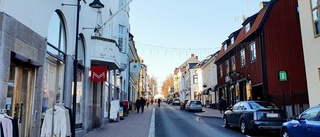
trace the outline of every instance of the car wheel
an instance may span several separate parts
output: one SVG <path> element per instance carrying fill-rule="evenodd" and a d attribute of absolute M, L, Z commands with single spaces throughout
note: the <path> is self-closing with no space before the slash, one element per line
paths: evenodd
<path fill-rule="evenodd" d="M 282 132 L 282 137 L 290 137 L 288 132 L 285 128 Z"/>
<path fill-rule="evenodd" d="M 225 115 L 223 118 L 224 126 L 225 128 L 229 128 L 231 126 L 228 124 L 227 117 Z"/>
<path fill-rule="evenodd" d="M 242 133 L 245 134 L 249 133 L 248 132 L 248 131 L 245 120 L 243 119 L 242 118 L 240 128 Z"/>

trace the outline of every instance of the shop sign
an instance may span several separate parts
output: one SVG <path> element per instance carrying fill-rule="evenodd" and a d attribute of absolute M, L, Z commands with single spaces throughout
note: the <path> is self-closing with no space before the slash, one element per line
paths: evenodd
<path fill-rule="evenodd" d="M 107 79 L 107 66 L 91 66 L 91 81 L 95 82 L 99 82 L 106 81 Z"/>
<path fill-rule="evenodd" d="M 279 81 L 287 81 L 287 75 L 286 71 L 279 71 Z"/>

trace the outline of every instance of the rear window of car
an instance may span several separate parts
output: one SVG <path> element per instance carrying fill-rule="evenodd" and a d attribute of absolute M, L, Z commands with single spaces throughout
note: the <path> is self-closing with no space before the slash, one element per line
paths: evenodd
<path fill-rule="evenodd" d="M 191 101 L 191 104 L 201 105 L 201 102 L 199 101 Z"/>
<path fill-rule="evenodd" d="M 270 102 L 249 102 L 249 104 L 251 108 L 256 110 L 259 109 L 280 109 L 272 103 Z"/>

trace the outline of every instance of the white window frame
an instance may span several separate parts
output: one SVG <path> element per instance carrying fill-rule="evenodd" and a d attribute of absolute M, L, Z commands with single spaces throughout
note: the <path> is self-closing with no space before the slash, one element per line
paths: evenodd
<path fill-rule="evenodd" d="M 250 45 L 250 49 L 251 63 L 252 63 L 256 61 L 256 46 L 255 42 L 252 42 Z"/>
<path fill-rule="evenodd" d="M 240 52 L 241 58 L 240 56 L 241 67 L 244 67 L 246 65 L 245 54 L 245 48 L 241 50 Z"/>
<path fill-rule="evenodd" d="M 245 33 L 249 32 L 251 25 L 250 27 L 250 22 L 248 22 L 245 26 Z"/>
<path fill-rule="evenodd" d="M 125 41 L 124 36 L 125 38 L 124 34 L 125 26 L 120 24 L 119 25 L 119 29 L 118 38 L 118 42 L 119 48 L 121 52 L 124 51 L 124 39 Z"/>
<path fill-rule="evenodd" d="M 314 33 L 317 37 L 318 36 L 320 35 L 320 3 L 317 3 L 317 0 L 310 0 L 311 7 L 311 11 L 313 19 L 314 29 Z"/>
<path fill-rule="evenodd" d="M 225 42 L 224 47 L 224 51 L 228 50 L 227 49 L 227 44 Z"/>
<path fill-rule="evenodd" d="M 236 61 L 235 63 L 236 59 L 235 61 L 235 56 L 234 54 L 231 58 L 232 70 L 233 71 L 237 70 L 236 69 Z"/>
<path fill-rule="evenodd" d="M 232 37 L 231 40 L 231 46 L 234 42 L 234 37 Z"/>
<path fill-rule="evenodd" d="M 226 69 L 226 75 L 230 74 L 229 73 L 230 68 L 229 67 L 229 60 L 227 60 L 225 61 Z"/>
<path fill-rule="evenodd" d="M 222 64 L 219 65 L 220 71 L 220 77 L 223 77 L 223 69 Z"/>

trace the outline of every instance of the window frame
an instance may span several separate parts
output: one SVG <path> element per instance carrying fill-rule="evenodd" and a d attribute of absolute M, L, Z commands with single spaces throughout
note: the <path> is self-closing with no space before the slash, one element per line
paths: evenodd
<path fill-rule="evenodd" d="M 244 27 L 245 31 L 245 34 L 249 32 L 251 27 L 251 25 L 249 21 Z"/>
<path fill-rule="evenodd" d="M 232 68 L 231 66 L 232 71 L 235 71 L 236 69 L 236 63 L 235 56 L 234 54 L 231 58 L 231 64 Z"/>
<path fill-rule="evenodd" d="M 244 48 L 240 50 L 240 61 L 242 69 L 244 66 L 245 68 L 246 63 L 245 52 L 245 48 Z"/>
<path fill-rule="evenodd" d="M 222 64 L 219 65 L 220 73 L 220 77 L 223 77 L 223 68 Z"/>
<path fill-rule="evenodd" d="M 255 41 L 251 43 L 250 46 L 250 55 L 251 63 L 255 62 L 257 58 L 256 53 L 256 45 Z"/>
<path fill-rule="evenodd" d="M 313 25 L 314 35 L 317 36 L 315 37 L 320 36 L 320 2 L 318 5 L 316 1 L 317 0 L 310 0 L 310 4 L 312 19 Z M 317 16 L 319 17 L 315 17 L 315 14 L 319 14 Z"/>
<path fill-rule="evenodd" d="M 226 68 L 225 66 L 226 70 L 226 75 L 228 75 L 230 70 L 230 66 L 229 68 L 230 65 L 229 64 L 229 59 L 225 61 Z"/>
<path fill-rule="evenodd" d="M 193 75 L 193 84 L 198 84 L 198 75 Z"/>

